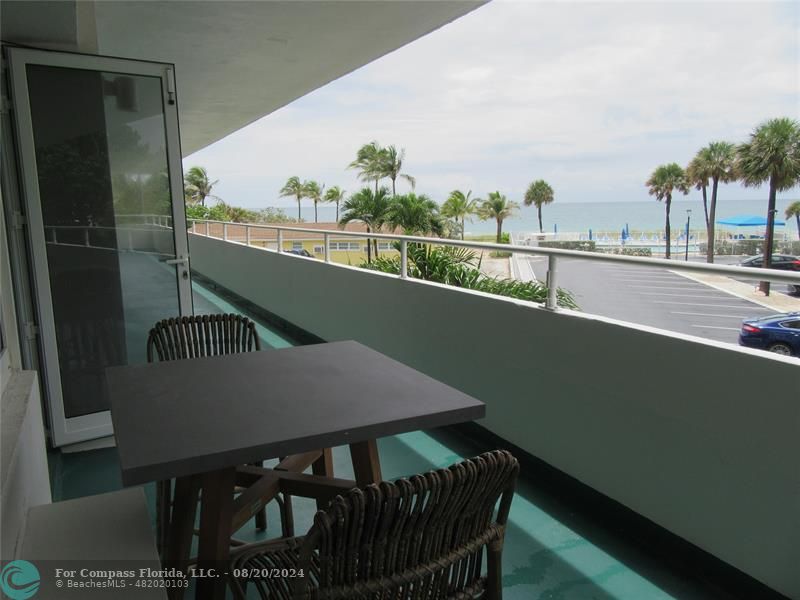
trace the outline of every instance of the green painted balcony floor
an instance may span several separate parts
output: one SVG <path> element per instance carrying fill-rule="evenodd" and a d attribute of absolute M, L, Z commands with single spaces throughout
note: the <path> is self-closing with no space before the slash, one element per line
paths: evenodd
<path fill-rule="evenodd" d="M 552 488 L 539 485 L 523 471 L 511 512 L 504 553 L 504 598 L 511 600 L 554 599 L 619 599 L 642 600 L 666 598 L 721 598 L 729 597 L 690 575 L 671 571 L 652 556 L 622 540 L 612 524 L 597 522 L 567 506 Z M 391 479 L 444 466 L 489 449 L 476 440 L 452 431 L 437 430 L 429 432 L 415 432 L 378 440 L 384 478 Z M 115 447 L 74 453 L 50 452 L 51 477 L 54 501 L 62 500 L 114 490 L 121 486 Z M 206 287 L 195 285 L 195 311 L 200 312 L 241 311 Z M 236 538 L 248 541 L 280 535 L 279 517 L 275 502 L 268 506 L 268 529 L 266 533 L 257 533 L 252 522 L 247 524 L 236 534 Z M 303 533 L 310 525 L 315 509 L 313 501 L 293 497 L 297 533 Z M 348 449 L 336 448 L 334 454 L 336 476 L 353 478 Z M 267 347 L 291 346 L 291 340 L 273 331 L 262 321 L 258 330 Z M 145 488 L 153 513 L 154 485 Z"/>

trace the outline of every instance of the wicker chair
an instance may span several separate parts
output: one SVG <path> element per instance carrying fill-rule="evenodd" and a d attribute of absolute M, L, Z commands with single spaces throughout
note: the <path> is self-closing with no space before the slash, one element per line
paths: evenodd
<path fill-rule="evenodd" d="M 327 600 L 354 598 L 376 600 L 462 600 L 482 598 L 496 600 L 502 599 L 501 556 L 506 525 L 519 467 L 515 458 L 506 451 L 494 451 L 452 466 L 392 483 L 384 482 L 337 496 L 326 510 L 317 512 L 312 527 L 306 536 L 259 543 L 235 549 L 229 569 L 231 586 L 237 599 L 245 599 L 248 585 L 253 583 L 261 599 L 299 600 L 304 599 Z M 483 548 L 486 547 L 486 574 L 482 570 Z M 267 575 L 253 577 L 253 570 Z"/>
<path fill-rule="evenodd" d="M 236 314 L 214 314 L 178 317 L 161 320 L 150 330 L 147 343 L 147 362 L 187 359 L 261 350 L 260 343 L 253 321 Z M 157 542 L 161 553 L 165 549 L 172 494 L 170 481 L 159 481 L 157 485 Z M 276 496 L 281 512 L 282 530 L 283 536 L 294 535 L 291 500 L 287 494 L 282 499 Z M 266 511 L 263 507 L 255 513 L 256 529 L 266 530 Z M 301 457 L 303 461 L 295 460 L 295 468 L 305 469 L 315 456 L 309 454 Z"/>

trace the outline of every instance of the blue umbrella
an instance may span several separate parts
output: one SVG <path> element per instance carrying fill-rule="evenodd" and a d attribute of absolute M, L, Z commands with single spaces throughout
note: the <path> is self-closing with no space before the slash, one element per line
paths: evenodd
<path fill-rule="evenodd" d="M 753 227 L 766 226 L 767 222 L 766 218 L 760 216 L 746 215 L 741 215 L 723 219 L 717 221 L 717 223 L 723 225 L 728 225 L 740 227 Z M 777 220 L 773 223 L 777 226 L 784 226 L 786 222 Z"/>

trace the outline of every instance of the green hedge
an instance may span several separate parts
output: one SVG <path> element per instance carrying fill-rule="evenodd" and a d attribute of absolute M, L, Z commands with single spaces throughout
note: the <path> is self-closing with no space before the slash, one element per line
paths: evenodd
<path fill-rule="evenodd" d="M 652 256 L 652 250 L 648 247 L 624 247 L 620 248 L 617 247 L 613 248 L 603 249 L 602 252 L 607 254 L 622 255 L 627 256 L 650 257 Z"/>
<path fill-rule="evenodd" d="M 715 255 L 755 255 L 763 253 L 764 241 L 755 239 L 748 239 L 746 240 L 718 241 L 715 245 Z M 773 252 L 796 255 L 800 255 L 800 241 L 775 241 L 773 244 Z M 707 249 L 707 243 L 700 243 L 699 247 L 700 253 L 706 253 Z"/>
<path fill-rule="evenodd" d="M 538 244 L 539 247 L 563 249 L 568 250 L 575 250 L 592 252 L 596 251 L 596 245 L 595 241 L 543 241 Z"/>

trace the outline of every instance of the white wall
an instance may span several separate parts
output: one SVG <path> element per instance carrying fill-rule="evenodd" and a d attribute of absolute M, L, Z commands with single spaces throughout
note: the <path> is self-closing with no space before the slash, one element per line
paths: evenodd
<path fill-rule="evenodd" d="M 487 402 L 487 416 L 481 425 L 787 595 L 800 599 L 800 366 L 792 359 L 775 359 L 761 354 L 574 313 L 554 313 L 529 304 L 355 269 L 190 235 L 192 268 L 242 296 L 326 340 L 355 339 Z"/>
<path fill-rule="evenodd" d="M 17 547 L 23 533 L 28 509 L 32 506 L 51 503 L 51 495 L 39 390 L 37 377 L 35 371 L 16 371 L 2 394 L 0 421 L 1 468 L 0 499 L 0 559 L 10 560 L 16 557 Z"/>

